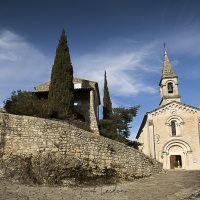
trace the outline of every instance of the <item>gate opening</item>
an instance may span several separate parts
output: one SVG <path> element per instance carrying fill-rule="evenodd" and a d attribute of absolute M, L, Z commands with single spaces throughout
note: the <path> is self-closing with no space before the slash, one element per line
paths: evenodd
<path fill-rule="evenodd" d="M 181 168 L 182 168 L 182 162 L 181 155 L 171 155 L 170 158 L 170 169 Z"/>

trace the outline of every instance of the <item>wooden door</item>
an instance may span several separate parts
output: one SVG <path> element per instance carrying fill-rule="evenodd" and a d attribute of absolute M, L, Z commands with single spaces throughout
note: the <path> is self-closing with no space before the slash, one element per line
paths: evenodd
<path fill-rule="evenodd" d="M 171 155 L 170 158 L 170 169 L 174 169 L 176 165 L 176 155 Z"/>

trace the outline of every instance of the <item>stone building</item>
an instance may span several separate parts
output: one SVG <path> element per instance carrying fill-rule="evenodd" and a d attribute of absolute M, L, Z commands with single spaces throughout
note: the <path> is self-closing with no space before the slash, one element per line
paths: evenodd
<path fill-rule="evenodd" d="M 144 117 L 136 137 L 139 143 L 143 143 L 140 150 L 151 157 L 155 158 L 159 161 L 163 163 L 163 169 L 180 169 L 195 170 L 200 169 L 200 110 L 199 108 L 188 105 L 181 102 L 181 98 L 178 91 L 178 77 L 176 76 L 168 58 L 166 51 L 164 51 L 164 60 L 161 79 L 159 84 L 160 90 L 161 101 L 160 102 L 160 107 L 156 109 L 146 113 Z"/>
<path fill-rule="evenodd" d="M 99 133 L 98 128 L 99 111 L 100 99 L 98 84 L 97 82 L 81 79 L 77 78 L 73 78 L 74 88 L 74 111 L 80 115 L 82 119 L 86 122 L 95 133 Z M 48 95 L 50 82 L 47 82 L 42 84 L 35 87 L 34 86 L 35 91 L 35 95 L 39 98 L 48 98 Z"/>

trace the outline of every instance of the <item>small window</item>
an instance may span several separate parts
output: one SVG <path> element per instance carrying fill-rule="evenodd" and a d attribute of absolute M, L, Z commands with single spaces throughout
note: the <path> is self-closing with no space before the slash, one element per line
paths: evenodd
<path fill-rule="evenodd" d="M 176 136 L 176 121 L 172 120 L 174 121 L 171 121 L 171 130 L 172 136 Z"/>
<path fill-rule="evenodd" d="M 75 83 L 74 85 L 74 89 L 81 89 L 82 87 L 82 83 Z"/>
<path fill-rule="evenodd" d="M 168 89 L 168 93 L 173 93 L 173 82 L 172 84 L 171 82 L 167 84 Z"/>
<path fill-rule="evenodd" d="M 76 99 L 75 101 L 74 99 L 74 105 L 77 106 L 81 105 L 81 100 Z"/>

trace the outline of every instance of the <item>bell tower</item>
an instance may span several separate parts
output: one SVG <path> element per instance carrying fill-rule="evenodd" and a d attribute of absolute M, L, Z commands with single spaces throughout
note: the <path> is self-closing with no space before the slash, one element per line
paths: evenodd
<path fill-rule="evenodd" d="M 172 101 L 176 101 L 180 102 L 181 100 L 181 98 L 178 92 L 178 78 L 175 74 L 168 58 L 167 53 L 165 49 L 165 43 L 164 45 L 164 59 L 162 73 L 161 79 L 159 84 L 160 88 L 160 92 L 161 100 L 159 105 L 162 106 Z"/>

